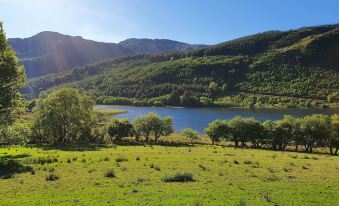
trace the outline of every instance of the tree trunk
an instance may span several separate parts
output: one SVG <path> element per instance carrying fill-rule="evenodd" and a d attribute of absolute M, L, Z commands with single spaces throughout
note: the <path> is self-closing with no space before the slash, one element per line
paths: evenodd
<path fill-rule="evenodd" d="M 331 156 L 332 154 L 333 156 L 333 147 L 331 146 L 329 146 Z"/>
<path fill-rule="evenodd" d="M 298 143 L 295 147 L 295 152 L 299 151 L 298 150 L 298 145 L 299 147 Z"/>

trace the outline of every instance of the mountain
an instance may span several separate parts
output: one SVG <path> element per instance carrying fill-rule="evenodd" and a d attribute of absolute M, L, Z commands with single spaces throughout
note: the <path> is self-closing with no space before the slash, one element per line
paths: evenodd
<path fill-rule="evenodd" d="M 187 51 L 199 48 L 206 47 L 206 45 L 194 45 L 180 42 L 166 39 L 144 39 L 146 38 L 141 39 L 131 38 L 118 43 L 119 45 L 132 51 L 136 53 L 136 54 L 145 53 L 165 52 L 168 51 Z"/>
<path fill-rule="evenodd" d="M 54 32 L 42 32 L 29 38 L 19 39 L 21 38 L 15 38 L 9 39 L 9 42 L 17 54 L 21 63 L 25 66 L 26 72 L 28 77 L 35 77 L 66 70 L 76 66 L 80 66 L 98 61 L 104 59 L 119 57 L 133 54 L 133 52 L 117 44 L 97 42 L 84 39 L 81 37 L 75 37 L 61 34 Z"/>
<path fill-rule="evenodd" d="M 53 73 L 56 73 L 71 69 L 75 67 L 81 66 L 102 60 L 137 54 L 142 53 L 146 53 L 167 51 L 190 50 L 203 47 L 203 45 L 192 45 L 180 42 L 169 40 L 161 40 L 157 39 L 153 40 L 149 39 L 128 39 L 117 44 L 100 42 L 84 39 L 82 37 L 65 35 L 55 32 L 45 31 L 31 37 L 22 39 L 20 38 L 10 38 L 9 41 L 10 44 L 16 52 L 21 62 L 25 67 L 27 75 L 29 78 L 41 76 Z"/>
<path fill-rule="evenodd" d="M 330 95 L 337 102 L 339 97 L 339 25 L 324 25 L 322 26 L 308 27 L 286 31 L 269 31 L 248 36 L 204 48 L 188 51 L 182 51 L 146 54 L 142 54 L 119 58 L 82 67 L 58 74 L 51 75 L 31 80 L 23 92 L 28 97 L 36 97 L 40 92 L 63 86 L 68 86 L 80 88 L 86 93 L 94 97 L 98 102 L 113 103 L 167 105 L 181 105 L 185 106 L 211 104 L 226 105 L 281 104 L 291 106 L 317 104 L 325 101 Z"/>

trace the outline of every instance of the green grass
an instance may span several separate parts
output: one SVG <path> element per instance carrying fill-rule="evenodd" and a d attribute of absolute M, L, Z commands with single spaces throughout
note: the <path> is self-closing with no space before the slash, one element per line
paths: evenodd
<path fill-rule="evenodd" d="M 113 115 L 121 114 L 126 113 L 129 111 L 123 110 L 118 110 L 104 109 L 105 110 L 97 109 L 99 110 L 94 110 L 97 112 L 104 115 L 110 115 L 108 116 Z"/>
<path fill-rule="evenodd" d="M 101 148 L 78 151 L 73 148 L 66 148 L 59 150 L 44 148 L 26 148 L 20 147 L 0 148 L 0 161 L 14 160 L 18 163 L 15 168 L 29 167 L 33 169 L 27 170 L 21 170 L 7 179 L 0 179 L 0 205 L 118 205 L 280 205 L 336 205 L 339 201 L 339 157 L 315 154 L 304 154 L 288 152 L 279 152 L 249 149 L 236 149 L 229 147 L 203 145 L 194 147 L 136 146 L 118 146 L 110 148 Z M 164 178 L 181 177 L 177 174 L 186 174 L 183 178 L 190 177 L 195 181 L 173 182 L 164 182 Z M 113 170 L 113 178 L 105 177 Z M 46 181 L 49 176 L 55 181 Z M 115 161 L 123 159 L 129 161 Z M 156 171 L 155 167 L 162 168 Z"/>

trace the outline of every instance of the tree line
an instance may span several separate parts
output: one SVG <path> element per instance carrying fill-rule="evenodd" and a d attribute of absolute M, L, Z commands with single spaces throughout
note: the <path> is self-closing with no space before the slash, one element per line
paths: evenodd
<path fill-rule="evenodd" d="M 249 146 L 260 149 L 264 147 L 276 150 L 284 151 L 290 146 L 294 146 L 296 152 L 302 145 L 305 151 L 311 153 L 318 147 L 325 147 L 329 148 L 330 154 L 337 155 L 339 148 L 339 115 L 335 114 L 331 116 L 319 114 L 315 114 L 299 118 L 288 115 L 284 116 L 284 118 L 276 121 L 268 120 L 262 123 L 254 118 L 243 118 L 239 116 L 229 120 L 216 120 L 210 123 L 205 130 L 206 133 L 211 140 L 213 144 L 222 140 L 233 142 L 235 147 L 245 147 Z"/>
<path fill-rule="evenodd" d="M 161 117 L 154 113 L 137 116 L 134 120 L 130 121 L 124 118 L 120 119 L 114 118 L 104 125 L 101 116 L 94 111 L 94 101 L 88 96 L 82 94 L 79 90 L 71 88 L 62 88 L 54 91 L 45 98 L 38 101 L 33 109 L 33 118 L 31 122 L 18 122 L 8 127 L 2 136 L 3 141 L 14 144 L 27 143 L 42 144 L 65 145 L 96 143 L 112 143 L 121 142 L 125 137 L 134 138 L 135 142 L 140 142 L 142 137 L 145 143 L 153 141 L 156 143 L 160 137 L 165 137 L 174 132 L 173 122 L 171 117 Z M 339 148 L 339 115 L 335 114 L 331 116 L 318 114 L 314 114 L 301 118 L 297 118 L 287 115 L 282 119 L 274 121 L 270 120 L 263 122 L 258 121 L 254 118 L 243 118 L 239 116 L 229 120 L 216 120 L 210 123 L 205 130 L 206 135 L 210 138 L 213 144 L 222 140 L 232 142 L 235 147 L 239 147 L 266 148 L 283 151 L 293 146 L 297 152 L 302 147 L 305 152 L 312 153 L 317 147 L 325 147 L 329 148 L 330 154 L 337 155 Z M 188 128 L 181 132 L 182 136 L 187 138 L 192 144 L 202 136 L 196 131 Z"/>

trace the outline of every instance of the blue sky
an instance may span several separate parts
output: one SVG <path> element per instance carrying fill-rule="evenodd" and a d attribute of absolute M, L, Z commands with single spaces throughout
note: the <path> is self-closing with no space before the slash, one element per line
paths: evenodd
<path fill-rule="evenodd" d="M 41 31 L 55 31 L 65 34 L 80 36 L 90 39 L 107 42 L 118 42 L 128 38 L 166 38 L 191 43 L 213 44 L 255 33 L 271 30 L 285 30 L 307 26 L 324 24 L 339 23 L 339 0 L 0 0 L 0 21 L 4 22 L 5 30 L 8 37 L 29 37 Z"/>

